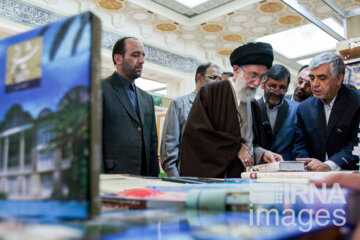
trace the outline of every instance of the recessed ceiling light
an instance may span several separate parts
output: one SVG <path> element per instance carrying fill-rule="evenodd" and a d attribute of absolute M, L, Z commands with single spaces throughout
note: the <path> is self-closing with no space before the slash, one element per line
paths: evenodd
<path fill-rule="evenodd" d="M 194 8 L 194 7 L 199 5 L 205 2 L 210 1 L 208 0 L 173 0 L 175 1 L 190 8 Z"/>

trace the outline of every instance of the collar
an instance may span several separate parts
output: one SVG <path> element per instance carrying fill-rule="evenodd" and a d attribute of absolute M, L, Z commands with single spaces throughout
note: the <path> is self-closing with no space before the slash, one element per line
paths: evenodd
<path fill-rule="evenodd" d="M 325 102 L 326 101 L 321 100 L 323 103 L 325 108 L 332 109 L 332 108 L 337 97 L 337 94 L 330 103 L 328 106 Z"/>
<path fill-rule="evenodd" d="M 130 83 L 123 77 L 117 72 L 116 73 L 117 75 L 121 81 L 123 85 L 127 87 L 128 88 L 130 88 L 130 84 L 132 86 L 135 91 L 135 81 L 134 81 L 131 83 Z"/>
<path fill-rule="evenodd" d="M 198 92 L 195 90 L 188 95 L 189 97 L 189 102 L 192 103 L 193 103 Z"/>

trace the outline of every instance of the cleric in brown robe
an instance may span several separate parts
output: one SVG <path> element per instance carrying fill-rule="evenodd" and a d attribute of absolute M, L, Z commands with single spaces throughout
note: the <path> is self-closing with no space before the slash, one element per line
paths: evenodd
<path fill-rule="evenodd" d="M 273 52 L 271 45 L 267 43 L 258 42 L 256 43 L 248 43 L 237 48 L 230 54 L 230 60 L 234 73 L 234 77 L 223 81 L 215 81 L 203 86 L 197 95 L 189 114 L 182 141 L 180 156 L 180 176 L 186 176 L 226 178 L 238 178 L 246 167 L 263 162 L 282 161 L 282 156 L 262 148 L 264 138 L 258 106 L 254 98 L 256 90 L 262 81 L 266 80 L 266 70 L 272 66 Z"/>

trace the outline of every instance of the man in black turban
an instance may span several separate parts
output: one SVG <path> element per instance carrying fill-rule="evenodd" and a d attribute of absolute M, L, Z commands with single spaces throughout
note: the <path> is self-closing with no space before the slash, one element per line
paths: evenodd
<path fill-rule="evenodd" d="M 180 153 L 180 175 L 184 176 L 228 178 L 238 178 L 246 167 L 263 162 L 282 161 L 282 156 L 262 148 L 265 143 L 264 132 L 261 123 L 260 113 L 254 97 L 257 88 L 266 77 L 266 70 L 272 66 L 273 52 L 271 45 L 266 43 L 258 42 L 243 45 L 234 50 L 230 56 L 230 61 L 233 68 L 234 76 L 224 81 L 216 81 L 203 86 L 197 95 L 189 114 L 186 126 L 184 131 Z"/>

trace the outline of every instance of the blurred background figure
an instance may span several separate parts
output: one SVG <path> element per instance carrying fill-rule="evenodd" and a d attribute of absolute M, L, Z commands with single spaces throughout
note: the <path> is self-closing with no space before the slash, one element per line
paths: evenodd
<path fill-rule="evenodd" d="M 160 156 L 162 166 L 168 177 L 179 176 L 179 156 L 181 141 L 189 113 L 197 93 L 204 85 L 212 81 L 221 80 L 220 69 L 216 64 L 209 63 L 198 66 L 195 77 L 196 89 L 191 93 L 187 95 L 179 97 L 172 101 L 168 109 L 165 120 L 162 135 L 161 141 Z"/>
<path fill-rule="evenodd" d="M 297 78 L 297 82 L 295 86 L 294 94 L 291 96 L 289 96 L 290 99 L 294 101 L 301 102 L 305 100 L 313 95 L 312 93 L 309 75 L 309 65 L 304 65 L 299 69 Z"/>

